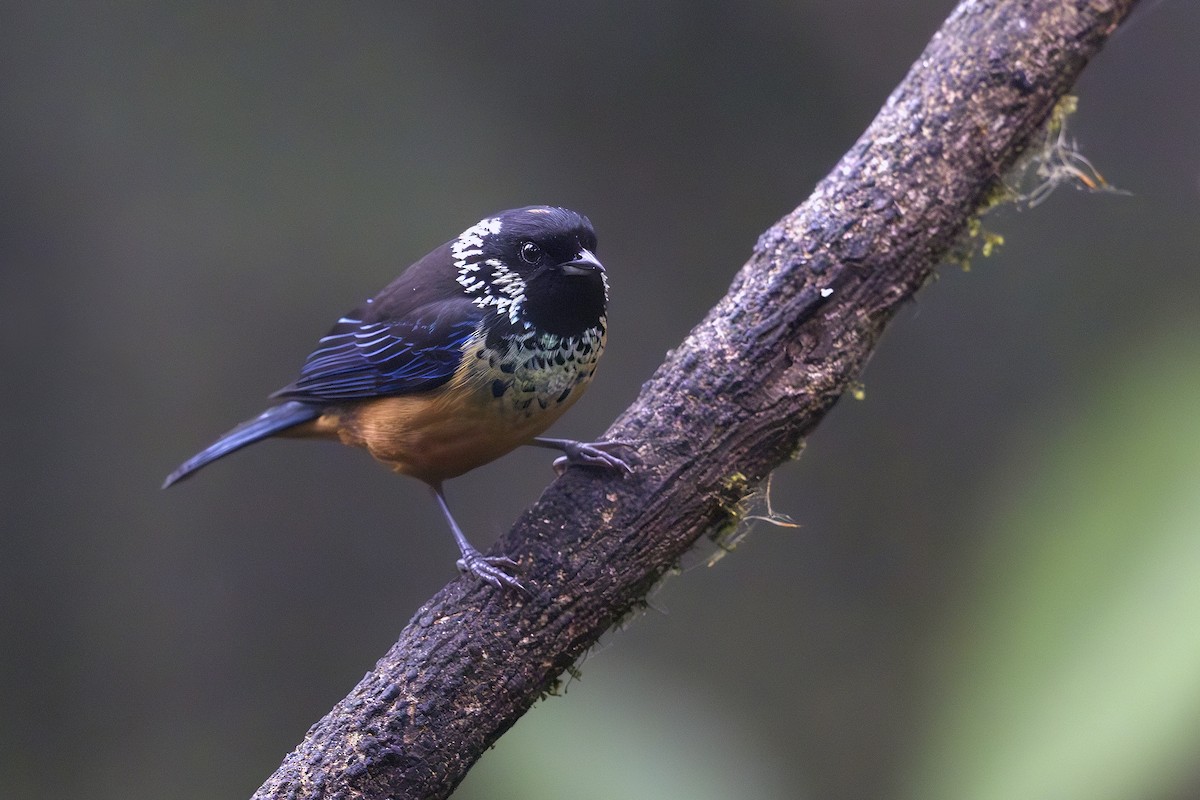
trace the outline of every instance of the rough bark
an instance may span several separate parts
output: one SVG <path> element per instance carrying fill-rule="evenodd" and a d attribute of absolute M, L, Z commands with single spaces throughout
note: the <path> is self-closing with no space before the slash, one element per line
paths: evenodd
<path fill-rule="evenodd" d="M 855 380 L 896 309 L 930 277 L 1005 172 L 1043 129 L 1053 107 L 1137 0 L 967 0 L 954 11 L 864 134 L 805 203 L 765 232 L 724 298 L 667 359 L 606 436 L 636 442 L 641 465 L 627 478 L 571 468 L 528 510 L 494 548 L 518 560 L 529 598 L 464 579 L 451 582 L 417 612 L 398 641 L 343 701 L 315 726 L 256 794 L 256 798 L 439 798 L 448 796 L 480 755 L 527 710 L 598 637 L 642 602 L 647 592 L 700 537 L 736 523 L 738 500 L 801 447 L 804 437 Z"/>

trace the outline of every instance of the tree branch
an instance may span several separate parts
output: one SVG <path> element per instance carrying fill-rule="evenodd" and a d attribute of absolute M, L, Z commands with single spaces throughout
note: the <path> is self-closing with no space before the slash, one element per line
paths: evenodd
<path fill-rule="evenodd" d="M 894 313 L 930 276 L 1003 175 L 1043 127 L 1056 103 L 1136 0 L 966 0 L 953 12 L 863 136 L 804 204 L 765 232 L 725 297 L 668 358 L 607 435 L 638 442 L 642 464 L 626 479 L 575 468 L 554 483 L 495 546 L 518 561 L 529 598 L 466 579 L 454 580 L 419 610 L 396 643 L 345 699 L 311 729 L 254 798 L 445 798 L 478 757 L 542 695 L 587 647 L 643 601 L 648 591 L 700 537 L 736 523 L 738 501 L 799 448 L 807 435 L 855 379 Z"/>

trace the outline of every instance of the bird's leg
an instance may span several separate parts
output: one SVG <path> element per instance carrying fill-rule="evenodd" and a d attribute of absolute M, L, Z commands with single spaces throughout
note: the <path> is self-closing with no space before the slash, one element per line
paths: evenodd
<path fill-rule="evenodd" d="M 529 594 L 524 586 L 504 569 L 518 566 L 516 561 L 504 556 L 484 556 L 470 544 L 450 512 L 440 483 L 430 484 L 430 488 L 443 514 L 460 549 L 461 557 L 456 563 L 459 570 L 499 588 L 511 588 Z"/>
<path fill-rule="evenodd" d="M 557 474 L 561 475 L 569 465 L 592 466 L 628 474 L 632 472 L 632 460 L 624 459 L 612 451 L 619 448 L 632 449 L 636 445 L 632 442 L 623 440 L 604 440 L 588 443 L 567 439 L 538 437 L 530 441 L 530 445 L 559 450 L 565 454 L 554 461 L 553 466 Z"/>

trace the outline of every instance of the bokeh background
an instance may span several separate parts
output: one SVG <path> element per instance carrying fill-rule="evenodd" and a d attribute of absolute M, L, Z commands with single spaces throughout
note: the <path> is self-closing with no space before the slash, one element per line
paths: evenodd
<path fill-rule="evenodd" d="M 384 651 L 418 605 L 453 575 L 454 545 L 422 488 L 337 445 L 283 441 L 256 446 L 163 493 L 162 476 L 287 383 L 325 327 L 429 249 L 495 209 L 538 202 L 572 205 L 593 218 L 612 280 L 611 343 L 594 388 L 555 430 L 579 438 L 598 435 L 725 288 L 762 230 L 800 202 L 860 133 L 952 6 L 951 2 L 736 3 L 0 3 L 0 529 L 0 798 L 245 798 Z M 1060 191 L 1036 209 L 996 211 L 984 223 L 1007 243 L 967 271 L 951 264 L 895 322 L 864 376 L 865 399 L 844 399 L 810 440 L 801 460 L 776 472 L 771 501 L 800 528 L 760 527 L 711 569 L 702 548 L 654 595 L 651 609 L 604 639 L 560 697 L 538 704 L 466 778 L 458 798 L 1188 798 L 1200 795 L 1200 68 L 1200 3 L 1150 1 L 1083 74 L 1071 135 L 1122 195 Z M 451 503 L 475 542 L 486 546 L 552 478 L 545 452 L 519 452 L 450 484 Z"/>

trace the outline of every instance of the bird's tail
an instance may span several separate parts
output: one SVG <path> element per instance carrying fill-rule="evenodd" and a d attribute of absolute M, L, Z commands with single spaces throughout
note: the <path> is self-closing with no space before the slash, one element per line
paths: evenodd
<path fill-rule="evenodd" d="M 268 409 L 256 417 L 240 424 L 222 436 L 211 445 L 183 463 L 165 479 L 163 489 L 170 486 L 211 462 L 245 446 L 317 417 L 322 412 L 319 407 L 291 400 Z"/>

